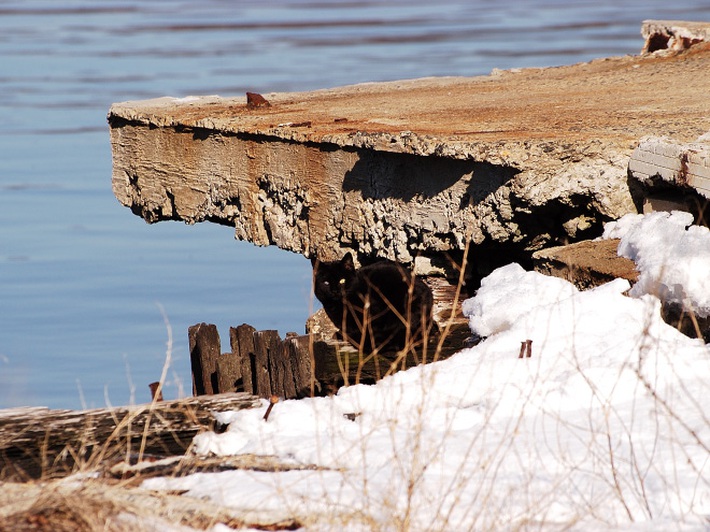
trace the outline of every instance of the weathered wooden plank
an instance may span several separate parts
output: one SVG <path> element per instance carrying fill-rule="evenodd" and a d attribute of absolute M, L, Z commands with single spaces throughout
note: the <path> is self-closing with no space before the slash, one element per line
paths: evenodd
<path fill-rule="evenodd" d="M 221 353 L 220 339 L 216 326 L 212 324 L 201 323 L 188 328 L 189 347 L 193 379 L 193 395 L 210 395 L 216 393 L 218 389 L 216 370 L 217 360 Z"/>
<path fill-rule="evenodd" d="M 277 331 L 273 330 L 266 330 L 262 331 L 257 331 L 254 335 L 254 340 L 259 386 L 256 394 L 262 397 L 269 397 L 272 395 L 284 396 L 284 390 L 283 386 L 285 369 L 283 359 L 283 350 L 282 341 Z"/>
<path fill-rule="evenodd" d="M 253 349 L 253 336 L 254 328 L 246 324 L 243 324 L 239 327 L 230 327 L 230 343 L 232 352 L 239 360 L 241 378 L 244 392 L 254 394 L 256 388 L 253 371 L 253 360 L 254 356 Z"/>
<path fill-rule="evenodd" d="M 323 312 L 312 317 L 310 324 L 322 332 L 299 336 L 291 333 L 283 341 L 275 330 L 257 331 L 252 326 L 245 324 L 229 330 L 234 352 L 218 356 L 216 363 L 217 389 L 224 391 L 247 391 L 266 399 L 273 395 L 288 399 L 335 392 L 340 386 L 361 383 L 373 383 L 386 375 L 422 363 L 426 363 L 445 358 L 460 350 L 470 333 L 466 319 L 453 310 L 451 304 L 440 308 L 438 330 L 427 338 L 426 343 L 405 354 L 387 354 L 375 356 L 358 352 L 353 346 L 334 337 L 335 327 L 318 326 L 318 320 L 329 321 Z M 202 325 L 202 330 L 209 330 L 212 341 L 216 336 L 216 327 Z M 192 337 L 199 326 L 193 327 Z M 242 377 L 234 379 L 238 373 Z"/>
<path fill-rule="evenodd" d="M 212 412 L 256 407 L 261 404 L 258 398 L 248 394 L 240 393 L 204 396 L 123 407 L 79 411 L 36 408 L 0 410 L 0 479 L 19 479 L 62 476 L 75 470 L 146 453 L 166 456 L 184 453 L 197 433 L 215 427 Z"/>
<path fill-rule="evenodd" d="M 233 392 L 244 391 L 242 375 L 241 360 L 238 354 L 232 353 L 223 353 L 217 360 L 216 369 L 218 385 L 218 393 L 229 393 Z"/>
<path fill-rule="evenodd" d="M 292 351 L 294 345 L 290 340 L 289 335 L 282 341 L 280 347 L 283 370 L 283 397 L 290 398 L 298 397 L 298 382 L 300 370 L 298 366 Z"/>
<path fill-rule="evenodd" d="M 313 358 L 311 355 L 311 349 L 312 337 L 308 335 L 292 336 L 287 338 L 284 343 L 284 347 L 286 355 L 289 359 L 292 373 L 295 392 L 297 397 L 305 397 L 315 395 L 317 392 L 314 380 L 314 375 L 312 370 L 313 364 Z"/>
<path fill-rule="evenodd" d="M 257 349 L 255 342 L 256 329 L 248 324 L 243 324 L 238 327 L 236 331 L 241 356 L 244 365 L 248 359 L 250 369 L 252 389 L 251 393 L 264 397 L 270 395 L 265 391 L 270 390 L 268 360 L 266 357 L 266 353 Z"/>

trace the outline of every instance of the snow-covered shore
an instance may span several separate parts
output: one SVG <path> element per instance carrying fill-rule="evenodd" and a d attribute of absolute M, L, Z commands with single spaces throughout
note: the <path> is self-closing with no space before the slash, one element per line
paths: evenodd
<path fill-rule="evenodd" d="M 188 496 L 207 499 L 238 511 L 242 515 L 297 518 L 310 530 L 459 530 L 560 529 L 599 530 L 706 530 L 710 525 L 710 417 L 703 401 L 710 395 L 710 346 L 684 336 L 661 320 L 659 295 L 691 303 L 700 316 L 710 314 L 710 231 L 694 226 L 688 231 L 686 214 L 659 214 L 624 219 L 607 227 L 606 237 L 622 237 L 620 251 L 637 260 L 642 278 L 628 297 L 623 293 L 631 287 L 622 279 L 583 293 L 566 281 L 525 271 L 515 263 L 499 269 L 486 278 L 476 296 L 463 304 L 473 331 L 487 340 L 446 360 L 391 375 L 374 385 L 343 387 L 335 397 L 278 402 L 266 422 L 260 409 L 219 414 L 221 421 L 230 423 L 227 433 L 202 433 L 195 441 L 197 452 L 224 455 L 246 453 L 277 455 L 283 460 L 320 466 L 318 470 L 275 472 L 235 471 L 146 480 L 143 487 L 158 490 L 185 490 Z M 532 339 L 531 357 L 518 359 L 521 342 Z M 688 255 L 682 255 L 671 246 L 681 245 Z"/>

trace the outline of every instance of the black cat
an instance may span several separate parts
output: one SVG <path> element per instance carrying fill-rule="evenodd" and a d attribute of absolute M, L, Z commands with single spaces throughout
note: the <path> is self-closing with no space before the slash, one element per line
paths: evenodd
<path fill-rule="evenodd" d="M 431 290 L 425 283 L 399 264 L 388 260 L 383 260 L 356 270 L 352 256 L 349 252 L 341 261 L 325 263 L 313 259 L 315 295 L 322 304 L 327 315 L 339 329 L 344 339 L 365 353 L 400 351 L 405 348 L 409 349 L 421 343 L 423 339 L 435 329 L 432 318 L 433 298 Z"/>

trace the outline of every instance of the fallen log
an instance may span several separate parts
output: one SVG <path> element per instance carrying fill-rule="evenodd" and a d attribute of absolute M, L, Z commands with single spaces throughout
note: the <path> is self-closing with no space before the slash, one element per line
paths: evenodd
<path fill-rule="evenodd" d="M 185 453 L 197 433 L 216 428 L 213 412 L 257 407 L 261 404 L 258 398 L 244 392 L 196 397 L 130 406 L 79 411 L 67 410 L 52 410 L 41 407 L 0 410 L 0 480 L 20 480 L 61 477 L 76 471 L 87 470 L 109 461 L 119 461 L 134 457 L 140 458 L 145 454 L 171 456 Z"/>

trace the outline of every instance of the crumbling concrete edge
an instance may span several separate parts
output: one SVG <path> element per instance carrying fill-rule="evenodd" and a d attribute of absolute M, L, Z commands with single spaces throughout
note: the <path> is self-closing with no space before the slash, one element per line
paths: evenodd
<path fill-rule="evenodd" d="M 681 51 L 702 42 L 710 42 L 710 24 L 703 22 L 694 22 L 674 20 L 645 20 L 642 24 L 641 33 L 645 40 L 641 54 L 654 53 L 667 50 L 672 52 Z"/>

